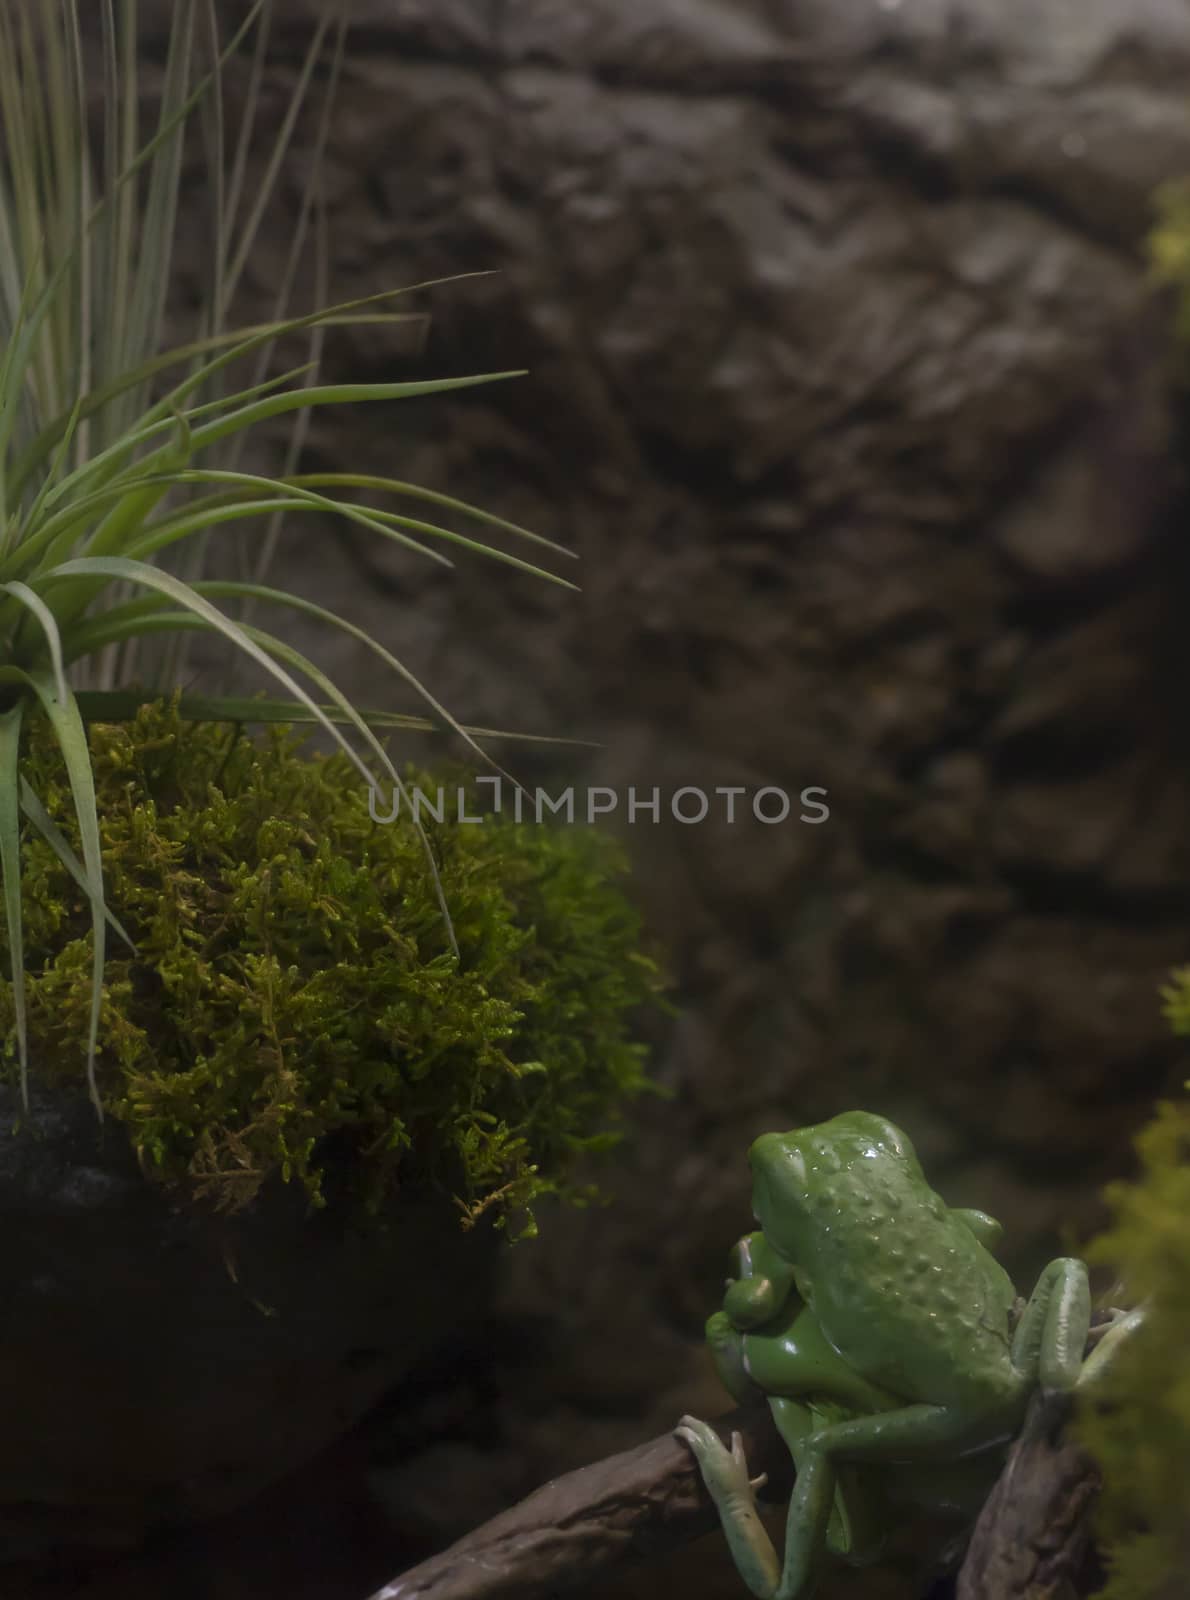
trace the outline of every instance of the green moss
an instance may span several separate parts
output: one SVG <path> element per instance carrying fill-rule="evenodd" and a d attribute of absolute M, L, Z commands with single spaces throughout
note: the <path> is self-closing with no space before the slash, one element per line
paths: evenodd
<path fill-rule="evenodd" d="M 1136 1182 L 1118 1184 L 1109 1191 L 1115 1226 L 1093 1248 L 1092 1259 L 1113 1265 L 1126 1285 L 1128 1300 L 1150 1300 L 1149 1318 L 1108 1379 L 1105 1408 L 1086 1417 L 1083 1432 L 1104 1468 L 1104 1489 L 1101 1522 L 1112 1574 L 1101 1600 L 1151 1600 L 1168 1595 L 1172 1575 L 1186 1572 L 1190 1548 L 1190 1376 L 1190 1100 L 1161 1105 L 1156 1118 L 1137 1141 L 1143 1171 Z M 1190 1035 L 1190 970 L 1178 971 L 1164 994 L 1166 1015 L 1177 1033 Z"/>
<path fill-rule="evenodd" d="M 274 1172 L 300 1184 L 321 1204 L 328 1148 L 347 1155 L 356 1193 L 375 1209 L 403 1176 L 417 1172 L 451 1182 L 469 1222 L 486 1208 L 532 1221 L 531 1204 L 547 1192 L 582 1200 L 566 1174 L 573 1156 L 612 1141 L 617 1107 L 645 1085 L 643 1050 L 628 1034 L 633 1011 L 656 993 L 656 967 L 640 953 L 640 924 L 618 881 L 624 866 L 614 842 L 588 829 L 522 825 L 490 818 L 479 826 L 426 822 L 461 954 L 453 957 L 420 837 L 405 813 L 391 825 L 371 821 L 367 788 L 345 757 L 307 758 L 284 729 L 255 744 L 225 726 L 182 723 L 173 707 L 147 707 L 133 723 L 91 729 L 110 908 L 136 944 L 135 956 L 111 934 L 101 1025 L 100 1085 L 109 1113 L 124 1123 L 148 1173 L 227 1210 L 246 1205 Z M 49 846 L 29 828 L 22 847 L 31 1074 L 84 1076 L 92 951 L 88 905 Z M 52 739 L 35 726 L 24 770 L 60 828 L 78 849 L 66 776 Z M 0 979 L 0 1069 L 15 1082 L 16 1050 L 11 985 Z"/>

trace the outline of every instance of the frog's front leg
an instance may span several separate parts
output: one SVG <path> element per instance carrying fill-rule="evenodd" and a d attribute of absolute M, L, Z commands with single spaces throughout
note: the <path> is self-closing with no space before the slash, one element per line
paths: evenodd
<path fill-rule="evenodd" d="M 752 1404 L 762 1397 L 763 1392 L 750 1376 L 745 1358 L 744 1337 L 724 1311 L 713 1313 L 705 1325 L 705 1337 L 718 1377 L 738 1405 Z"/>
<path fill-rule="evenodd" d="M 1083 1360 L 1091 1322 L 1090 1295 L 1086 1265 L 1076 1258 L 1058 1258 L 1045 1268 L 1019 1322 L 1013 1339 L 1012 1362 L 1017 1371 L 1029 1381 L 1039 1381 L 1044 1388 L 1064 1392 L 1088 1390 L 1102 1377 L 1126 1342 L 1144 1322 L 1144 1308 L 1118 1313 L 1090 1355 Z"/>
<path fill-rule="evenodd" d="M 759 1518 L 739 1434 L 733 1434 L 730 1452 L 710 1425 L 691 1416 L 683 1416 L 674 1434 L 689 1445 L 697 1460 L 703 1480 L 719 1512 L 721 1523 L 737 1570 L 757 1600 L 808 1600 L 825 1543 L 835 1485 L 835 1473 L 829 1462 L 816 1452 L 800 1461 L 788 1512 L 784 1561 L 779 1560 L 772 1543 Z"/>
<path fill-rule="evenodd" d="M 722 1308 L 734 1327 L 741 1331 L 759 1327 L 770 1320 L 786 1307 L 794 1290 L 794 1269 L 791 1263 L 783 1260 L 769 1245 L 761 1231 L 740 1238 L 731 1253 L 728 1282 Z"/>
<path fill-rule="evenodd" d="M 980 1244 L 990 1251 L 994 1252 L 1003 1235 L 1003 1227 L 995 1218 L 984 1212 L 969 1208 L 951 1208 L 949 1214 L 963 1223 Z"/>

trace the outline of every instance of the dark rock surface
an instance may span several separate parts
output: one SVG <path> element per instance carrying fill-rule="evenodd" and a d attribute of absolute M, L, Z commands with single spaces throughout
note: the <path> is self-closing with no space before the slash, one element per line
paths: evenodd
<path fill-rule="evenodd" d="M 446 1538 L 539 1480 L 717 1401 L 695 1341 L 748 1210 L 744 1153 L 752 1135 L 863 1104 L 903 1120 L 946 1198 L 1003 1215 L 1010 1261 L 1023 1277 L 1096 1224 L 1100 1184 L 1127 1166 L 1129 1135 L 1185 1067 L 1159 1016 L 1157 986 L 1190 947 L 1190 748 L 1184 707 L 1190 574 L 1167 397 L 1168 316 L 1146 285 L 1142 248 L 1154 186 L 1190 170 L 1190 10 L 1176 0 L 361 0 L 325 185 L 336 297 L 486 267 L 499 275 L 436 290 L 425 371 L 531 369 L 532 377 L 467 395 L 315 422 L 311 460 L 391 473 L 450 490 L 566 542 L 583 558 L 579 598 L 475 561 L 446 576 L 353 533 L 294 528 L 278 573 L 375 632 L 468 721 L 602 740 L 598 755 L 565 767 L 573 781 L 652 789 L 823 785 L 829 823 L 625 827 L 652 925 L 668 947 L 682 1013 L 659 1067 L 676 1100 L 643 1112 L 638 1138 L 607 1175 L 617 1206 L 557 1220 L 510 1264 L 506 1313 L 552 1330 L 525 1366 L 500 1367 L 503 1428 L 460 1434 L 388 1474 L 396 1526 Z M 413 370 L 401 343 L 347 329 L 328 343 L 329 370 L 379 378 Z M 295 629 L 296 641 L 365 703 L 386 700 L 373 664 L 345 640 Z M 280 229 L 253 259 L 250 314 L 266 310 L 284 258 Z M 285 7 L 294 61 L 319 0 Z M 313 131 L 292 161 L 283 209 L 293 214 Z M 529 776 L 558 769 L 511 755 Z"/>
<path fill-rule="evenodd" d="M 146 1535 L 235 1507 L 336 1440 L 445 1334 L 476 1315 L 490 1281 L 490 1239 L 462 1236 L 449 1203 L 406 1196 L 386 1237 L 349 1231 L 329 1211 L 308 1218 L 296 1191 L 267 1188 L 258 1207 L 238 1219 L 216 1219 L 180 1209 L 146 1181 L 118 1123 L 100 1127 L 87 1099 L 33 1085 L 28 1121 L 0 1139 L 0 1591 L 14 1596 L 31 1571 L 62 1570 L 137 1546 Z M 0 1125 L 11 1128 L 18 1108 L 8 1094 L 0 1103 Z"/>
<path fill-rule="evenodd" d="M 639 1147 L 653 1237 L 673 1241 L 675 1285 L 717 1255 L 743 1200 L 741 1155 L 752 1130 L 873 1099 L 914 1123 L 933 1172 L 965 1173 L 1047 1245 L 1062 1215 L 1078 1221 L 1176 1057 L 1157 1012 L 1156 987 L 1190 934 L 1190 752 L 1180 708 L 1187 567 L 1167 398 L 1168 315 L 1145 283 L 1142 250 L 1153 187 L 1190 167 L 1190 13 L 1173 3 L 1014 6 L 917 0 L 800 4 L 447 3 L 407 0 L 361 11 L 326 179 L 336 294 L 488 266 L 499 276 L 436 290 L 426 366 L 442 372 L 530 366 L 531 377 L 468 396 L 315 422 L 312 455 L 445 485 L 568 543 L 584 558 L 577 599 L 480 562 L 443 575 L 353 532 L 332 545 L 295 531 L 284 574 L 375 630 L 470 721 L 602 739 L 602 752 L 567 768 L 576 782 L 638 787 L 825 786 L 832 812 L 826 825 L 735 823 L 625 827 L 653 924 L 671 951 L 684 1011 L 664 1073 L 680 1094 Z M 351 330 L 331 343 L 331 369 L 383 376 L 410 363 Z M 304 636 L 354 694 L 378 700 L 385 688 L 347 642 Z M 255 271 L 261 289 L 277 276 L 266 248 Z M 607 1214 L 592 1224 L 603 1241 L 625 1224 Z"/>

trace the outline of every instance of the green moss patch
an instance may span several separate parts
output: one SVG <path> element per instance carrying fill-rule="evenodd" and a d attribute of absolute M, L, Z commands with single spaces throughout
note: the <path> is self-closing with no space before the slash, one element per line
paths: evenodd
<path fill-rule="evenodd" d="M 125 1125 L 147 1172 L 227 1211 L 246 1205 L 273 1173 L 299 1183 L 322 1205 L 327 1149 L 347 1154 L 355 1192 L 373 1209 L 412 1172 L 449 1180 L 468 1222 L 487 1209 L 532 1223 L 531 1203 L 548 1192 L 583 1199 L 566 1175 L 573 1156 L 614 1141 L 617 1108 L 646 1085 L 643 1048 L 629 1034 L 633 1012 L 656 995 L 657 969 L 642 953 L 639 920 L 619 883 L 625 867 L 617 844 L 592 830 L 487 819 L 477 826 L 423 816 L 460 949 L 454 957 L 419 833 L 404 811 L 391 825 L 370 819 L 367 786 L 345 757 L 305 757 L 298 737 L 281 729 L 254 743 L 227 726 L 185 724 L 169 706 L 144 707 L 134 723 L 91 728 L 109 907 L 137 945 L 134 955 L 111 933 L 100 1037 L 99 1082 L 107 1111 Z M 90 996 L 90 908 L 48 844 L 29 827 L 22 848 L 31 1074 L 84 1077 Z M 33 727 L 24 772 L 77 852 L 66 772 L 44 727 Z M 0 977 L 0 1072 L 16 1082 L 16 1047 L 11 985 Z M 0 932 L 0 972 L 10 969 Z M 409 774 L 428 793 L 438 785 Z"/>
<path fill-rule="evenodd" d="M 1105 1383 L 1107 1408 L 1085 1414 L 1081 1430 L 1103 1467 L 1104 1485 L 1100 1524 L 1107 1546 L 1109 1578 L 1102 1600 L 1166 1600 L 1190 1561 L 1190 1365 L 1186 1360 L 1190 1336 L 1190 1098 L 1159 1105 L 1157 1116 L 1136 1141 L 1142 1169 L 1136 1181 L 1116 1184 L 1109 1191 L 1115 1225 L 1091 1250 L 1092 1259 L 1112 1266 L 1124 1281 L 1128 1301 L 1148 1302 L 1147 1322 L 1124 1350 Z M 1190 967 L 1176 971 L 1164 992 L 1165 1013 L 1176 1034 L 1190 1037 Z"/>

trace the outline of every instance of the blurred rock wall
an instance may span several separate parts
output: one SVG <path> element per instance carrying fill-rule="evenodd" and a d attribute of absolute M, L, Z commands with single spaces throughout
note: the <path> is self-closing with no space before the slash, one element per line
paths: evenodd
<path fill-rule="evenodd" d="M 528 367 L 530 376 L 467 394 L 319 419 L 310 436 L 310 462 L 391 473 L 458 494 L 560 540 L 581 556 L 581 595 L 466 557 L 449 575 L 354 531 L 293 529 L 279 572 L 370 629 L 470 722 L 600 740 L 599 753 L 568 759 L 504 752 L 519 773 L 616 787 L 825 787 L 829 822 L 625 826 L 650 924 L 667 947 L 681 1013 L 659 1063 L 674 1100 L 645 1108 L 634 1143 L 609 1171 L 616 1207 L 559 1220 L 513 1261 L 509 1316 L 542 1315 L 555 1334 L 542 1403 L 551 1409 L 526 1475 L 638 1439 L 692 1397 L 715 1404 L 695 1342 L 718 1291 L 724 1251 L 749 1220 L 744 1153 L 752 1135 L 863 1104 L 904 1121 L 946 1198 L 1003 1214 L 1020 1269 L 1095 1225 L 1097 1187 L 1126 1164 L 1130 1133 L 1185 1068 L 1158 1015 L 1158 983 L 1190 950 L 1190 738 L 1184 704 L 1190 564 L 1168 392 L 1168 313 L 1145 284 L 1143 243 L 1154 185 L 1190 170 L 1190 11 L 1177 0 L 361 0 L 325 174 L 334 297 L 486 268 L 498 274 L 434 290 L 426 352 L 412 358 L 407 335 L 345 329 L 328 341 L 327 370 L 361 378 Z M 350 692 L 372 705 L 401 698 L 351 642 L 294 631 Z M 284 264 L 280 229 L 254 255 L 248 310 L 264 312 Z M 318 4 L 293 1 L 281 42 L 293 72 Z M 288 169 L 282 209 L 292 216 L 314 141 L 311 117 Z"/>

